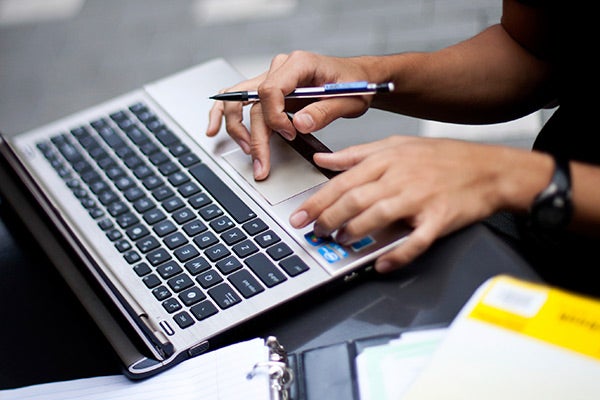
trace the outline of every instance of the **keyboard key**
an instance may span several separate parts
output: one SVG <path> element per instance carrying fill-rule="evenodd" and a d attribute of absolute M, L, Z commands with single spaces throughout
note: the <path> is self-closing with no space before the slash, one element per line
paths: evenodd
<path fill-rule="evenodd" d="M 174 254 L 179 261 L 181 262 L 185 262 L 200 255 L 200 254 L 193 245 L 189 244 L 186 245 L 174 251 Z"/>
<path fill-rule="evenodd" d="M 207 260 L 202 257 L 198 257 L 198 258 L 192 260 L 185 263 L 184 266 L 192 275 L 196 275 L 200 273 L 209 269 L 210 265 Z"/>
<path fill-rule="evenodd" d="M 206 299 L 206 295 L 197 287 L 192 287 L 182 292 L 178 295 L 179 299 L 187 306 L 191 306 L 197 303 L 202 300 Z"/>
<path fill-rule="evenodd" d="M 289 275 L 293 277 L 298 275 L 308 270 L 310 268 L 302 261 L 300 257 L 296 255 L 294 255 L 281 261 L 279 264 L 285 271 Z"/>
<path fill-rule="evenodd" d="M 161 282 L 160 278 L 154 274 L 150 274 L 150 275 L 145 276 L 141 279 L 147 287 L 151 289 L 152 288 L 157 287 Z"/>
<path fill-rule="evenodd" d="M 273 260 L 277 261 L 282 259 L 292 254 L 292 250 L 291 249 L 286 243 L 281 242 L 274 245 L 267 249 L 267 253 Z"/>
<path fill-rule="evenodd" d="M 153 228 L 154 232 L 160 237 L 163 237 L 171 233 L 176 232 L 177 228 L 174 223 L 168 220 L 164 220 L 164 221 L 157 223 Z"/>
<path fill-rule="evenodd" d="M 154 209 L 149 211 L 148 211 L 143 214 L 143 218 L 148 224 L 152 225 L 165 219 L 166 217 L 165 213 L 162 210 L 158 209 Z"/>
<path fill-rule="evenodd" d="M 253 220 L 246 223 L 242 225 L 243 229 L 249 234 L 253 236 L 260 232 L 261 232 L 267 229 L 268 227 L 265 222 L 260 219 L 261 218 L 257 218 Z"/>
<path fill-rule="evenodd" d="M 183 271 L 181 267 L 175 262 L 174 261 L 170 261 L 160 265 L 156 268 L 156 270 L 160 275 L 163 279 L 168 279 L 175 276 Z"/>
<path fill-rule="evenodd" d="M 228 284 L 224 283 L 213 288 L 208 290 L 208 294 L 209 294 L 221 309 L 226 309 L 240 302 L 241 298 L 237 294 Z"/>
<path fill-rule="evenodd" d="M 191 153 L 179 157 L 179 161 L 183 166 L 187 168 L 191 166 L 200 162 L 200 158 L 196 155 Z"/>
<path fill-rule="evenodd" d="M 147 197 L 142 197 L 133 203 L 134 208 L 140 213 L 143 213 L 155 207 L 155 203 Z"/>
<path fill-rule="evenodd" d="M 185 244 L 188 242 L 187 238 L 180 232 L 176 232 L 172 234 L 163 239 L 163 241 L 168 248 L 172 250 Z"/>
<path fill-rule="evenodd" d="M 210 204 L 200 209 L 198 212 L 203 219 L 207 221 L 211 220 L 223 214 L 223 210 L 221 210 L 218 206 L 214 204 Z"/>
<path fill-rule="evenodd" d="M 173 186 L 179 186 L 189 181 L 190 179 L 186 174 L 180 171 L 178 171 L 169 175 L 168 180 Z"/>
<path fill-rule="evenodd" d="M 208 300 L 206 300 L 190 308 L 190 310 L 196 319 L 200 321 L 205 319 L 217 313 L 218 313 L 218 309 Z"/>
<path fill-rule="evenodd" d="M 197 219 L 187 223 L 183 226 L 183 228 L 185 232 L 189 236 L 194 236 L 200 233 L 205 231 L 207 229 L 206 225 L 202 222 Z"/>
<path fill-rule="evenodd" d="M 132 247 L 129 241 L 122 239 L 123 240 L 119 240 L 114 243 L 116 249 L 120 252 L 124 252 L 130 250 L 131 250 Z"/>
<path fill-rule="evenodd" d="M 230 273 L 243 267 L 241 263 L 237 258 L 233 256 L 230 256 L 226 258 L 217 262 L 216 265 L 220 272 L 224 274 L 225 275 Z"/>
<path fill-rule="evenodd" d="M 174 195 L 174 193 L 170 188 L 165 186 L 162 186 L 152 191 L 152 195 L 157 201 L 161 201 L 165 200 Z"/>
<path fill-rule="evenodd" d="M 189 182 L 179 186 L 178 190 L 181 195 L 186 198 L 191 196 L 199 192 L 200 188 L 196 184 L 192 182 Z"/>
<path fill-rule="evenodd" d="M 204 253 L 209 259 L 211 261 L 215 262 L 221 259 L 230 255 L 231 254 L 229 250 L 221 243 L 219 243 L 207 249 Z"/>
<path fill-rule="evenodd" d="M 184 144 L 180 142 L 177 142 L 170 146 L 169 147 L 169 151 L 173 156 L 178 157 L 182 155 L 190 152 L 190 149 Z"/>
<path fill-rule="evenodd" d="M 266 286 L 271 287 L 281 283 L 287 279 L 283 273 L 262 253 L 258 253 L 245 260 L 246 265 L 253 271 Z"/>
<path fill-rule="evenodd" d="M 166 128 L 162 128 L 155 134 L 156 138 L 165 146 L 169 146 L 175 143 L 179 142 L 179 140 L 173 133 L 173 132 Z"/>
<path fill-rule="evenodd" d="M 160 244 L 157 239 L 151 236 L 149 236 L 137 241 L 136 243 L 136 247 L 144 254 L 159 247 L 161 245 Z"/>
<path fill-rule="evenodd" d="M 125 229 L 138 223 L 139 219 L 133 214 L 128 212 L 126 213 L 121 215 L 116 218 L 118 224 L 121 228 Z"/>
<path fill-rule="evenodd" d="M 191 316 L 185 310 L 174 315 L 173 318 L 174 320 L 181 329 L 184 329 L 194 324 L 195 322 Z"/>
<path fill-rule="evenodd" d="M 149 253 L 146 255 L 146 259 L 152 264 L 150 265 L 156 266 L 162 263 L 171 259 L 171 255 L 164 249 L 163 248 L 159 248 L 159 249 L 154 250 Z"/>
<path fill-rule="evenodd" d="M 152 292 L 156 299 L 160 301 L 164 300 L 168 298 L 172 295 L 170 291 L 166 286 L 162 285 L 153 289 Z"/>
<path fill-rule="evenodd" d="M 179 209 L 183 207 L 185 203 L 180 198 L 176 197 L 172 197 L 172 198 L 166 200 L 161 203 L 163 208 L 168 212 L 172 212 Z"/>
<path fill-rule="evenodd" d="M 182 307 L 181 303 L 176 299 L 174 298 L 168 298 L 168 299 L 162 302 L 162 304 L 164 308 L 168 313 L 172 313 L 181 309 Z"/>
<path fill-rule="evenodd" d="M 265 248 L 271 245 L 280 241 L 280 239 L 271 229 L 267 231 L 260 234 L 255 237 L 255 241 L 263 248 Z"/>
<path fill-rule="evenodd" d="M 164 176 L 168 176 L 170 179 L 170 175 L 171 175 L 180 171 L 179 167 L 177 165 L 170 161 L 164 163 L 159 166 L 159 172 Z M 170 183 L 174 184 L 173 182 Z"/>
<path fill-rule="evenodd" d="M 193 208 L 197 209 L 211 203 L 212 200 L 205 194 L 204 193 L 200 193 L 196 195 L 189 199 L 189 203 Z"/>
<path fill-rule="evenodd" d="M 241 242 L 232 247 L 233 251 L 240 257 L 243 258 L 248 256 L 258 251 L 258 247 L 252 242 L 249 240 L 245 240 Z"/>
<path fill-rule="evenodd" d="M 222 216 L 210 222 L 210 225 L 216 233 L 221 233 L 230 228 L 234 226 L 234 224 L 228 216 Z"/>
<path fill-rule="evenodd" d="M 223 281 L 223 279 L 217 271 L 213 269 L 208 270 L 202 273 L 196 277 L 196 280 L 204 289 L 214 286 L 214 285 Z"/>
<path fill-rule="evenodd" d="M 232 245 L 241 241 L 242 240 L 246 239 L 247 236 L 246 236 L 239 228 L 235 227 L 223 233 L 221 236 L 225 243 L 231 246 Z"/>
<path fill-rule="evenodd" d="M 148 230 L 145 226 L 141 225 L 136 225 L 126 230 L 126 233 L 129 238 L 134 241 L 139 239 L 149 234 Z"/>
<path fill-rule="evenodd" d="M 194 285 L 194 283 L 189 276 L 185 274 L 181 274 L 168 280 L 167 283 L 172 290 L 177 293 Z"/>
<path fill-rule="evenodd" d="M 175 221 L 176 222 L 181 225 L 191 220 L 195 217 L 195 215 L 188 207 L 181 209 L 173 213 L 172 216 Z"/>
<path fill-rule="evenodd" d="M 131 250 L 131 251 L 126 252 L 123 256 L 125 259 L 129 264 L 133 264 L 138 262 L 141 260 L 141 256 L 135 250 Z"/>
<path fill-rule="evenodd" d="M 195 179 L 220 203 L 237 222 L 242 223 L 256 217 L 256 214 L 236 195 L 233 192 L 219 177 L 204 164 L 200 164 L 191 168 L 190 172 Z"/>
<path fill-rule="evenodd" d="M 204 249 L 218 242 L 218 239 L 212 232 L 208 231 L 197 236 L 193 239 L 194 243 L 201 249 Z"/>
<path fill-rule="evenodd" d="M 241 270 L 231 275 L 228 279 L 234 286 L 245 298 L 249 298 L 259 293 L 264 291 L 264 289 L 256 279 L 252 275 L 249 271 L 245 270 Z"/>
<path fill-rule="evenodd" d="M 137 275 L 141 277 L 146 275 L 150 273 L 151 272 L 151 268 L 145 263 L 143 262 L 134 266 L 133 268 Z"/>

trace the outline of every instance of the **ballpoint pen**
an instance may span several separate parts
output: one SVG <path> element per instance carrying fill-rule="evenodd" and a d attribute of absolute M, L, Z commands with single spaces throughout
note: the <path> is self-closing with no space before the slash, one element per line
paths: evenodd
<path fill-rule="evenodd" d="M 284 97 L 287 99 L 296 98 L 319 98 L 343 96 L 354 96 L 379 93 L 386 93 L 394 91 L 394 85 L 392 82 L 382 83 L 370 83 L 363 80 L 358 82 L 334 83 L 326 84 L 320 87 L 307 87 L 297 88 L 292 92 Z M 259 101 L 259 96 L 257 91 L 236 91 L 217 94 L 209 98 L 211 99 L 225 101 Z"/>

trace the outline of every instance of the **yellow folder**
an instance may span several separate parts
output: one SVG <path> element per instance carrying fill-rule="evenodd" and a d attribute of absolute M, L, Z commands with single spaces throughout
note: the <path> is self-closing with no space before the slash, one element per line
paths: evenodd
<path fill-rule="evenodd" d="M 402 398 L 406 400 L 445 399 L 477 400 L 554 399 L 600 399 L 600 300 L 582 296 L 552 287 L 500 275 L 486 281 L 473 295 L 454 320 L 428 363 Z"/>

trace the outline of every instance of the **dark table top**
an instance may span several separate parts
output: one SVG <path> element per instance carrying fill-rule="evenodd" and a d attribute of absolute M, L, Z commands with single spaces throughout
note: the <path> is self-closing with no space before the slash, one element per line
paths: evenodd
<path fill-rule="evenodd" d="M 538 280 L 537 276 L 523 260 L 480 223 L 438 241 L 428 252 L 405 269 L 385 276 L 373 274 L 339 288 L 319 291 L 313 296 L 280 309 L 267 318 L 248 324 L 238 334 L 240 339 L 275 334 L 288 350 L 292 352 L 374 335 L 397 333 L 405 329 L 448 324 L 477 287 L 489 277 L 502 273 Z M 0 318 L 3 327 L 0 344 L 0 388 L 10 388 L 46 382 L 121 373 L 121 365 L 113 350 L 50 262 L 6 206 L 0 203 Z"/>

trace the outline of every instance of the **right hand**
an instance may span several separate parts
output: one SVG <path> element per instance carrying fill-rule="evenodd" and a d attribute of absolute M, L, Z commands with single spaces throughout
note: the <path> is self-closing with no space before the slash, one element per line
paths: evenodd
<path fill-rule="evenodd" d="M 284 96 L 290 93 L 297 87 L 320 86 L 329 83 L 357 81 L 369 81 L 368 69 L 358 62 L 359 58 L 340 58 L 320 55 L 302 51 L 297 51 L 287 55 L 278 55 L 272 60 L 269 70 L 254 78 L 242 82 L 223 91 L 258 90 L 260 102 L 246 103 L 216 101 L 209 114 L 209 123 L 206 132 L 207 136 L 215 136 L 219 131 L 224 117 L 227 132 L 240 146 L 245 153 L 252 155 L 255 180 L 263 180 L 268 176 L 270 169 L 270 155 L 269 140 L 273 131 L 280 133 L 285 139 L 292 140 L 297 133 L 308 133 L 317 131 L 340 117 L 351 118 L 357 117 L 366 112 L 370 105 L 372 96 L 356 96 L 318 99 L 307 104 L 307 100 L 285 100 Z M 243 121 L 243 107 L 251 104 L 249 131 Z M 292 122 L 288 117 L 288 112 L 295 112 Z"/>

